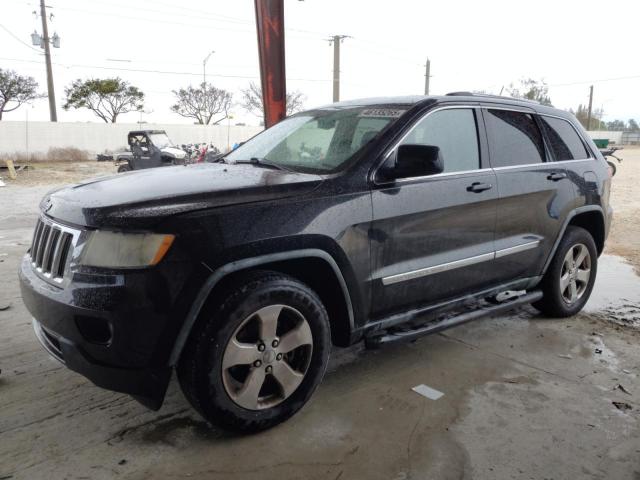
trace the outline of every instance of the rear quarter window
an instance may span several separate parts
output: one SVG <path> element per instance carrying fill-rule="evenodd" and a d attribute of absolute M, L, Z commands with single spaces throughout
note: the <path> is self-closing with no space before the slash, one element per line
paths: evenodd
<path fill-rule="evenodd" d="M 558 118 L 553 117 L 541 116 L 540 119 L 551 149 L 556 161 L 587 159 L 589 155 L 581 139 L 575 129 L 568 121 Z"/>

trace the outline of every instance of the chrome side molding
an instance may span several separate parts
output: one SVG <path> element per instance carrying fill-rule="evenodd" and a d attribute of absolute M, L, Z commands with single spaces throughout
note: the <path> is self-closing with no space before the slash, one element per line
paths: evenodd
<path fill-rule="evenodd" d="M 433 266 L 383 277 L 382 282 L 385 286 L 394 284 L 435 274 L 492 260 L 539 247 L 540 241 L 537 240 L 527 243 L 495 251 Z"/>

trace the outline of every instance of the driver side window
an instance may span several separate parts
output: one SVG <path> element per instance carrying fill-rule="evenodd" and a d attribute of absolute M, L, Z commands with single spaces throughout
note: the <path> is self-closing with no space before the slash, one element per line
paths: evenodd
<path fill-rule="evenodd" d="M 455 108 L 442 110 L 429 114 L 418 122 L 413 129 L 400 145 L 409 144 L 414 144 L 434 146 L 440 148 L 440 155 L 443 162 L 443 173 L 448 173 L 480 169 L 480 160 L 476 120 L 474 110 L 470 108 Z"/>

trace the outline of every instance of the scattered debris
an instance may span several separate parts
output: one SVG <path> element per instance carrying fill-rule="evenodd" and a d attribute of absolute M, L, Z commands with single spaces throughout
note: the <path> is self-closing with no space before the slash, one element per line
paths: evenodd
<path fill-rule="evenodd" d="M 127 460 L 125 459 L 123 459 L 119 461 L 118 464 L 119 465 L 123 465 L 127 463 Z"/>
<path fill-rule="evenodd" d="M 627 374 L 631 374 L 631 371 L 627 370 L 628 369 L 624 369 L 623 368 L 622 373 Z"/>
<path fill-rule="evenodd" d="M 602 354 L 603 350 L 601 349 L 596 348 L 595 351 L 596 354 Z"/>
<path fill-rule="evenodd" d="M 622 411 L 631 410 L 632 410 L 632 406 L 629 404 L 625 402 L 621 402 L 613 401 L 613 405 L 618 409 Z"/>
<path fill-rule="evenodd" d="M 12 160 L 5 160 L 6 165 L 8 170 L 8 175 L 11 180 L 13 180 L 17 179 L 17 174 Z"/>
<path fill-rule="evenodd" d="M 619 390 L 626 394 L 631 395 L 631 394 L 623 385 L 619 384 L 612 390 Z"/>
<path fill-rule="evenodd" d="M 423 396 L 432 400 L 437 400 L 445 394 L 428 386 L 423 384 L 416 386 L 412 388 L 413 391 Z"/>
<path fill-rule="evenodd" d="M 558 357 L 566 359 L 572 359 L 572 356 L 569 354 L 558 354 Z"/>

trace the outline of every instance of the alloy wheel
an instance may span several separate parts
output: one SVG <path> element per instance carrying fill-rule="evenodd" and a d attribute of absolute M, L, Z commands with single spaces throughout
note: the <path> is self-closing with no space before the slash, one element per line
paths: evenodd
<path fill-rule="evenodd" d="M 302 382 L 309 366 L 313 349 L 313 341 L 311 329 L 307 320 L 298 310 L 286 305 L 269 305 L 258 310 L 247 317 L 233 333 L 224 351 L 222 362 L 222 378 L 227 395 L 238 405 L 249 410 L 260 410 L 273 407 L 290 397 Z"/>
<path fill-rule="evenodd" d="M 591 257 L 588 248 L 583 244 L 576 244 L 569 249 L 564 259 L 561 271 L 559 286 L 563 300 L 569 305 L 574 303 L 582 297 L 587 289 L 591 275 Z"/>

